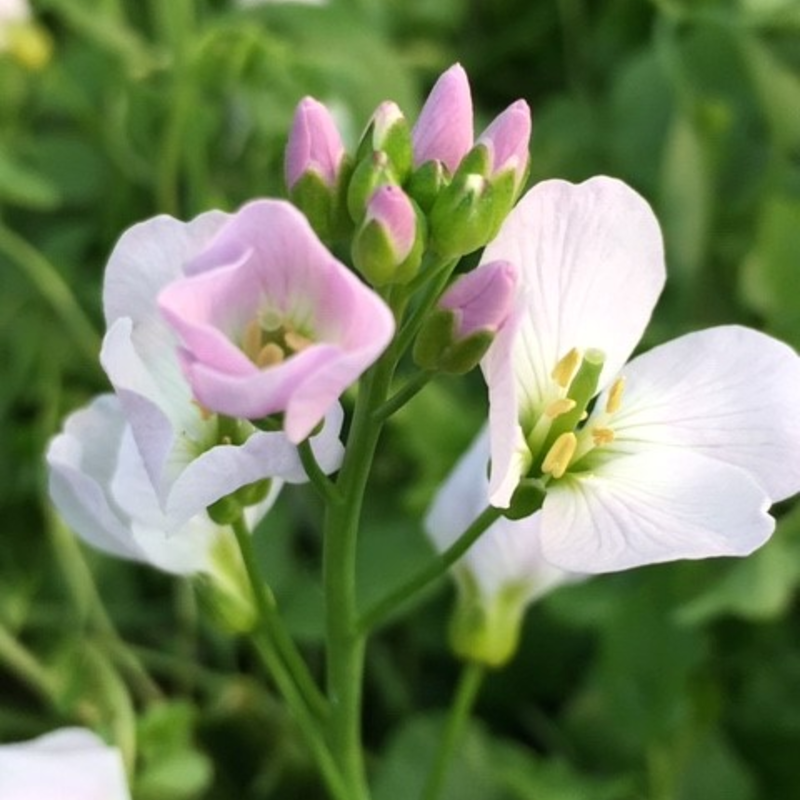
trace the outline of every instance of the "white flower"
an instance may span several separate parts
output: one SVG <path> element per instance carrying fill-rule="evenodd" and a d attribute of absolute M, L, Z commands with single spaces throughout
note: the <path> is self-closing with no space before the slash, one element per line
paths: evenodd
<path fill-rule="evenodd" d="M 262 432 L 243 420 L 235 422 L 208 412 L 196 403 L 179 365 L 177 337 L 161 316 L 156 299 L 163 287 L 184 276 L 183 267 L 211 241 L 231 215 L 209 211 L 187 224 L 163 215 L 131 227 L 121 238 L 108 261 L 104 287 L 104 309 L 108 327 L 101 354 L 102 363 L 112 383 L 163 514 L 165 530 L 175 531 L 216 501 L 249 484 L 267 478 L 301 483 L 307 479 L 295 447 L 279 432 Z M 312 446 L 321 468 L 327 472 L 337 469 L 343 451 L 338 435 L 343 415 L 338 404 L 329 411 L 322 431 L 312 438 Z"/>
<path fill-rule="evenodd" d="M 507 508 L 521 477 L 547 487 L 541 514 L 541 547 L 545 558 L 563 568 L 581 572 L 603 572 L 674 559 L 747 554 L 762 544 L 775 528 L 768 506 L 800 491 L 800 359 L 788 346 L 755 331 L 732 325 L 689 334 L 626 363 L 645 327 L 666 278 L 659 224 L 645 201 L 622 182 L 600 176 L 577 186 L 558 180 L 541 183 L 522 198 L 482 257 L 485 261 L 504 259 L 519 266 L 523 288 L 515 322 L 501 331 L 482 364 L 489 388 L 492 461 L 491 498 L 494 505 Z"/>
<path fill-rule="evenodd" d="M 540 538 L 541 513 L 516 521 L 501 518 L 489 527 L 454 566 L 453 571 L 459 590 L 459 602 L 451 630 L 452 645 L 459 655 L 499 666 L 510 658 L 516 649 L 524 611 L 533 602 L 563 583 L 575 580 L 579 577 L 551 565 L 542 557 Z M 438 492 L 425 520 L 425 528 L 439 551 L 447 550 L 488 505 L 487 465 L 489 458 L 488 431 L 484 430 L 465 453 Z"/>
<path fill-rule="evenodd" d="M 26 742 L 0 745 L 0 800 L 130 800 L 121 755 L 117 749 L 109 746 L 88 730 L 76 728 L 65 728 Z"/>

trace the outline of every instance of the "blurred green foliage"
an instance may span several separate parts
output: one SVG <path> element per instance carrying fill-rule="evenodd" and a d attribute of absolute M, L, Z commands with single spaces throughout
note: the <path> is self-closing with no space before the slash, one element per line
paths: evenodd
<path fill-rule="evenodd" d="M 102 328 L 99 291 L 105 259 L 115 239 L 129 224 L 161 212 L 187 218 L 211 206 L 229 209 L 254 196 L 282 194 L 282 150 L 295 102 L 308 93 L 332 105 L 351 144 L 377 102 L 392 97 L 411 115 L 439 70 L 460 59 L 471 76 L 478 114 L 484 120 L 519 96 L 533 107 L 532 181 L 553 176 L 579 180 L 602 171 L 628 180 L 654 204 L 664 228 L 670 269 L 668 287 L 648 335 L 648 346 L 688 330 L 723 322 L 755 325 L 800 347 L 800 7 L 795 0 L 334 0 L 320 7 L 278 2 L 245 9 L 224 0 L 39 0 L 36 19 L 52 39 L 51 60 L 36 71 L 0 54 L 0 654 L 0 741 L 20 739 L 66 723 L 90 724 L 114 738 L 137 765 L 136 799 L 312 797 L 320 792 L 297 731 L 267 686 L 253 680 L 249 653 L 203 621 L 190 587 L 140 567 L 113 561 L 83 549 L 52 515 L 46 500 L 41 454 L 64 414 L 107 386 L 96 360 Z M 800 510 L 785 506 L 775 538 L 752 559 L 661 566 L 600 578 L 558 591 L 528 614 L 523 648 L 511 667 L 489 679 L 444 795 L 455 800 L 769 800 L 793 796 L 800 781 L 800 640 L 796 602 L 800 571 Z M 486 409 L 479 379 L 434 383 L 392 422 L 377 463 L 362 543 L 361 596 L 369 600 L 429 554 L 418 521 L 435 488 L 480 424 Z M 365 725 L 379 800 L 414 796 L 439 733 L 457 667 L 445 650 L 449 592 L 443 583 L 424 598 L 429 614 L 410 607 L 372 642 L 368 658 Z M 320 671 L 319 510 L 301 490 L 289 490 L 259 531 L 257 543 L 287 621 Z"/>

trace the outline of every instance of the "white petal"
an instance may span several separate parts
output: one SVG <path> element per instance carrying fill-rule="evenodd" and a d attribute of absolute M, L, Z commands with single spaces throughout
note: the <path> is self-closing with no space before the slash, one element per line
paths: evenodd
<path fill-rule="evenodd" d="M 662 238 L 656 218 L 646 201 L 624 183 L 607 177 L 597 177 L 578 185 L 559 180 L 543 181 L 527 193 L 507 218 L 495 240 L 486 247 L 482 261 L 506 260 L 520 267 L 526 312 L 515 339 L 512 355 L 520 410 L 542 410 L 551 384 L 550 374 L 557 363 L 570 349 L 600 349 L 607 355 L 600 386 L 617 373 L 641 337 L 665 281 Z"/>
<path fill-rule="evenodd" d="M 747 555 L 765 542 L 774 529 L 774 520 L 767 512 L 770 502 L 762 488 L 745 472 L 739 468 L 686 451 L 658 449 L 652 452 L 608 459 L 592 474 L 566 477 L 549 487 L 542 512 L 542 546 L 544 558 L 565 569 L 589 573 L 611 572 L 651 563 L 727 555 Z"/>
<path fill-rule="evenodd" d="M 759 332 L 738 326 L 726 326 L 689 334 L 652 350 L 632 361 L 623 371 L 626 381 L 621 410 L 611 420 L 616 437 L 611 449 L 629 452 L 656 444 L 683 448 L 743 468 L 759 481 L 774 502 L 800 492 L 800 357 L 788 346 Z M 601 409 L 605 398 L 599 398 L 597 407 Z"/>
<path fill-rule="evenodd" d="M 5 800 L 130 800 L 121 755 L 117 749 L 109 746 L 88 730 L 68 727 L 30 741 L 0 746 L 0 799 Z"/>
<path fill-rule="evenodd" d="M 500 519 L 487 529 L 456 565 L 460 568 L 466 568 L 477 583 L 484 598 L 490 603 L 508 585 L 525 586 L 527 591 L 526 600 L 530 602 L 556 586 L 575 577 L 546 562 L 541 555 L 540 528 L 541 513 L 537 513 L 527 518 L 516 521 Z M 461 459 L 438 492 L 425 521 L 426 529 L 440 551 L 447 550 L 488 505 L 488 490 L 487 467 L 489 448 L 487 433 L 484 429 Z"/>
<path fill-rule="evenodd" d="M 135 324 L 161 319 L 156 303 L 156 297 L 164 286 L 182 276 L 182 266 L 202 249 L 231 215 L 217 211 L 209 211 L 187 223 L 162 215 L 133 226 L 122 235 L 111 254 L 105 273 L 103 298 L 106 321 L 109 326 L 119 317 L 130 317 Z"/>

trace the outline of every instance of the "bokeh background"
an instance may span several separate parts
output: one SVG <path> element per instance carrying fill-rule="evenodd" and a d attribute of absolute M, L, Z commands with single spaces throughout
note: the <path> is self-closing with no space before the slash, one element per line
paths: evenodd
<path fill-rule="evenodd" d="M 211 206 L 230 210 L 254 196 L 282 195 L 282 152 L 295 103 L 307 93 L 331 105 L 351 145 L 379 101 L 394 98 L 412 119 L 437 74 L 458 60 L 471 76 L 478 128 L 513 99 L 525 97 L 534 111 L 531 182 L 555 176 L 578 181 L 601 172 L 623 178 L 650 200 L 664 225 L 670 279 L 643 346 L 707 325 L 737 322 L 755 326 L 800 347 L 800 2 L 783 0 L 331 0 L 324 4 L 233 2 L 229 0 L 39 0 L 25 36 L 0 55 L 0 742 L 22 739 L 64 724 L 90 724 L 137 756 L 136 800 L 322 797 L 298 733 L 268 685 L 257 678 L 246 648 L 216 625 L 190 584 L 87 551 L 58 521 L 47 502 L 42 453 L 64 415 L 108 387 L 96 359 L 102 330 L 100 288 L 105 260 L 115 240 L 128 225 L 161 212 L 187 219 Z M 779 528 L 770 543 L 750 559 L 664 565 L 603 577 L 557 591 L 529 611 L 521 651 L 509 668 L 490 677 L 446 788 L 447 800 L 778 800 L 797 796 L 800 779 L 800 508 L 778 506 Z M 372 599 L 429 555 L 419 521 L 436 486 L 481 424 L 487 409 L 480 378 L 437 381 L 390 423 L 372 484 L 362 545 L 361 597 Z M 417 797 L 458 670 L 446 647 L 452 587 L 444 580 L 376 637 L 369 648 L 364 725 L 378 800 Z M 321 669 L 318 511 L 313 496 L 301 489 L 286 491 L 256 538 L 281 607 L 316 669 Z"/>

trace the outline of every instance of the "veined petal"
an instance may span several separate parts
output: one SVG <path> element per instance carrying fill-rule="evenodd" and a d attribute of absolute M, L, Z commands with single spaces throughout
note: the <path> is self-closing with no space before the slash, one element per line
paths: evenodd
<path fill-rule="evenodd" d="M 606 177 L 597 177 L 577 185 L 559 180 L 543 181 L 527 193 L 507 218 L 495 240 L 486 247 L 482 261 L 506 260 L 519 266 L 525 309 L 511 352 L 521 413 L 541 410 L 549 395 L 552 369 L 573 347 L 583 351 L 593 347 L 604 352 L 606 359 L 600 382 L 601 387 L 620 370 L 643 333 L 665 280 L 662 238 L 656 218 L 645 200 L 621 181 Z"/>
<path fill-rule="evenodd" d="M 610 422 L 616 436 L 608 453 L 632 452 L 657 445 L 686 449 L 745 469 L 761 484 L 774 502 L 800 492 L 800 358 L 790 347 L 757 331 L 737 326 L 725 326 L 688 334 L 654 349 L 630 362 L 623 370 L 626 381 L 622 405 Z M 601 396 L 596 408 L 605 406 Z"/>
<path fill-rule="evenodd" d="M 593 473 L 570 475 L 550 486 L 543 506 L 541 528 L 543 556 L 550 562 L 564 569 L 588 573 L 612 572 L 642 565 L 682 559 L 696 559 L 716 556 L 749 554 L 768 539 L 774 528 L 774 520 L 767 512 L 771 502 L 762 487 L 746 472 L 737 467 L 684 450 L 659 449 L 654 451 L 604 460 Z"/>
<path fill-rule="evenodd" d="M 0 745 L 0 796 L 5 800 L 91 800 L 129 800 L 130 795 L 127 787 L 124 766 L 120 752 L 114 747 L 109 746 L 89 730 L 77 728 L 64 728 L 29 741 Z"/>

